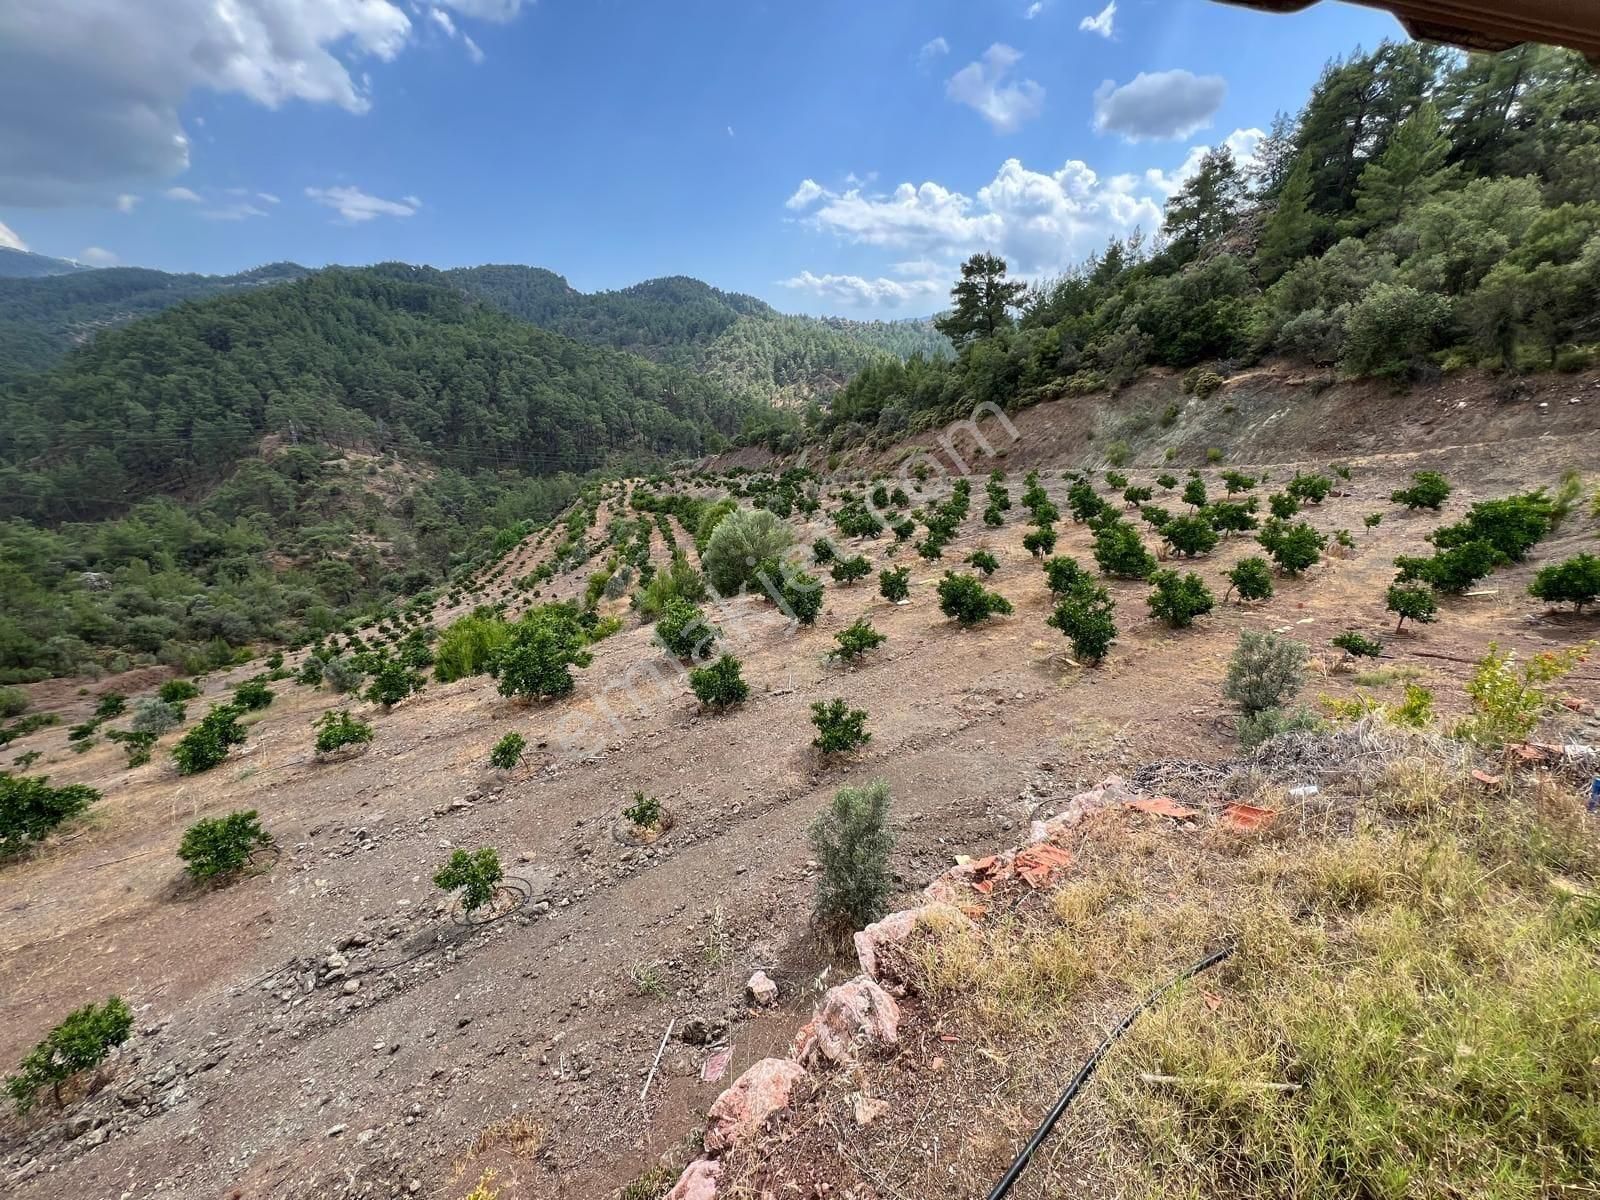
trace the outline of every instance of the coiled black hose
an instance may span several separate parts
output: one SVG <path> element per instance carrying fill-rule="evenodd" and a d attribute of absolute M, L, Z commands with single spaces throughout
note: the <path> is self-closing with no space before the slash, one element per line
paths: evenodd
<path fill-rule="evenodd" d="M 1001 1200 L 1010 1190 L 1110 1048 L 1133 1024 L 1137 1018 L 1172 988 L 1206 970 L 1230 956 L 1237 946 L 1228 944 L 1207 956 L 1172 978 L 1151 993 L 1110 1031 L 1082 1065 L 1064 1089 L 1055 1105 L 989 1195 L 987 1200 Z"/>

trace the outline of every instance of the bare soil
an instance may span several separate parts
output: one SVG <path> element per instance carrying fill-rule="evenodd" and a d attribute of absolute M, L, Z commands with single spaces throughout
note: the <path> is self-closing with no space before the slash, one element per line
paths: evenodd
<path fill-rule="evenodd" d="M 3 753 L 43 752 L 30 772 L 101 788 L 105 799 L 41 853 L 0 872 L 0 1063 L 13 1063 L 73 1006 L 119 993 L 137 1012 L 137 1035 L 66 1112 L 0 1118 L 0 1179 L 13 1197 L 462 1195 L 491 1167 L 503 1199 L 605 1196 L 667 1159 L 681 1162 L 711 1100 L 746 1064 L 785 1047 L 825 982 L 855 968 L 820 948 L 807 925 L 814 880 L 805 829 L 839 786 L 884 777 L 894 794 L 895 869 L 908 899 L 959 854 L 981 855 L 1023 840 L 1031 818 L 1112 772 L 1130 772 L 1151 758 L 1228 759 L 1237 746 L 1218 683 L 1241 628 L 1285 630 L 1321 651 L 1345 627 L 1387 636 L 1385 666 L 1415 668 L 1447 720 L 1464 709 L 1462 683 L 1491 640 L 1524 654 L 1600 636 L 1600 618 L 1548 612 L 1524 591 L 1538 566 L 1593 546 L 1600 384 L 1593 376 L 1542 380 L 1530 397 L 1502 401 L 1490 380 L 1470 380 L 1403 397 L 1342 385 L 1325 389 L 1278 371 L 1241 379 L 1162 426 L 1177 382 L 1158 379 L 1114 406 L 1064 400 L 1021 412 L 1003 458 L 970 461 L 975 474 L 1001 464 L 1015 495 L 1026 467 L 1051 468 L 1050 492 L 1063 496 L 1058 467 L 1085 465 L 1125 439 L 1140 483 L 1166 462 L 1201 465 L 1211 445 L 1224 452 L 1203 474 L 1246 463 L 1271 470 L 1274 489 L 1299 465 L 1348 462 L 1352 483 L 1305 515 L 1322 530 L 1351 529 L 1358 544 L 1256 606 L 1227 605 L 1179 633 L 1149 620 L 1142 583 L 1110 583 L 1123 634 L 1103 667 L 1087 671 L 1070 662 L 1015 509 L 1002 530 L 981 525 L 981 488 L 959 538 L 931 565 L 906 546 L 892 561 L 912 565 L 911 603 L 896 607 L 877 596 L 875 579 L 834 587 L 814 629 L 793 631 L 770 604 L 739 597 L 715 614 L 754 694 L 727 716 L 706 716 L 635 619 L 601 644 L 568 700 L 529 707 L 505 701 L 486 677 L 430 687 L 388 713 L 361 711 L 378 729 L 369 752 L 324 763 L 313 758 L 311 721 L 352 701 L 285 682 L 223 766 L 194 778 L 175 774 L 165 738 L 152 764 L 130 771 L 109 742 L 72 754 L 62 727 L 27 736 Z M 1395 554 L 1425 552 L 1424 534 L 1480 499 L 1556 482 L 1567 468 L 1587 472 L 1585 501 L 1529 562 L 1498 572 L 1476 595 L 1445 601 L 1439 624 L 1395 636 L 1383 602 Z M 230 887 L 179 894 L 175 848 L 187 823 L 255 807 L 282 853 Z M 496 846 L 530 900 L 494 924 L 463 926 L 429 879 L 453 847 Z M 933 589 L 940 574 L 982 545 L 1002 559 L 993 583 L 1016 612 L 966 632 L 941 618 Z M 871 744 L 844 763 L 826 764 L 811 750 L 810 702 L 840 695 L 870 713 Z M 1442 514 L 1408 514 L 1386 498 L 1420 468 L 1443 469 L 1458 487 Z M 649 847 L 616 835 L 617 816 L 637 789 L 661 798 L 675 825 Z M 889 641 L 854 669 L 829 662 L 832 634 L 865 614 Z M 559 539 L 516 550 L 474 601 L 526 599 L 512 587 Z M 940 1086 L 922 1017 L 912 1012 L 914 1089 L 936 1115 Z M 511 729 L 528 737 L 529 762 L 507 777 L 487 767 L 489 747 Z M 37 701 L 81 721 L 95 700 L 60 681 L 34 689 Z M 1221 572 L 1256 545 L 1240 537 L 1190 565 L 1222 595 Z M 760 967 L 781 985 L 780 1008 L 752 1014 L 742 985 Z M 734 1047 L 726 1077 L 701 1081 L 709 1047 L 680 1040 L 684 1031 Z M 1057 551 L 1090 561 L 1087 531 L 1064 523 Z M 581 595 L 587 568 L 552 581 L 542 599 Z M 1566 687 L 1592 704 L 1600 695 L 1592 661 Z M 1306 694 L 1349 695 L 1350 674 L 1318 676 Z M 256 668 L 213 677 L 193 715 Z M 647 1098 L 639 1096 L 669 1022 L 675 1023 Z M 819 516 L 796 526 L 803 545 L 831 531 Z M 850 547 L 885 566 L 891 538 Z M 992 1135 L 952 1126 L 937 1144 Z M 906 447 L 848 466 L 906 460 Z"/>

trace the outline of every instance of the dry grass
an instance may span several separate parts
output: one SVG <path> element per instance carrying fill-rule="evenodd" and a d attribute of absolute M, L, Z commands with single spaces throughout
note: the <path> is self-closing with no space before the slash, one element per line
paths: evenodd
<path fill-rule="evenodd" d="M 1573 788 L 1535 777 L 1492 790 L 1471 779 L 1458 757 L 1438 757 L 1420 740 L 1404 747 L 1352 797 L 1353 823 L 1343 832 L 1282 817 L 1273 836 L 1181 832 L 1160 823 L 1129 830 L 1123 813 L 1088 825 L 1079 873 L 1047 899 L 1035 896 L 972 927 L 925 937 L 911 949 L 919 987 L 934 1007 L 980 1034 L 1000 1057 L 1043 1055 L 1064 1042 L 1079 1044 L 1156 982 L 1225 937 L 1237 940 L 1234 957 L 1148 1012 L 1105 1062 L 1089 1105 L 1120 1132 L 1094 1139 L 1116 1191 L 1204 1197 L 1459 1197 L 1474 1200 L 1595 1194 L 1600 1172 L 1600 898 L 1600 839 Z"/>

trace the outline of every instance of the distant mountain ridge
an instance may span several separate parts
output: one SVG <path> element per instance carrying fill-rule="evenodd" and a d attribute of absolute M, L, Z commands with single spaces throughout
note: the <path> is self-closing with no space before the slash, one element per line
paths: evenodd
<path fill-rule="evenodd" d="M 582 342 L 634 354 L 658 363 L 704 373 L 739 396 L 786 407 L 826 398 L 866 366 L 919 352 L 934 358 L 950 355 L 949 343 L 926 321 L 852 321 L 781 314 L 759 298 L 721 290 L 684 275 L 654 279 L 615 291 L 583 293 L 554 272 L 538 267 L 494 265 L 446 270 L 388 262 L 371 269 L 389 277 L 446 286 L 503 313 Z M 3 251 L 0 260 L 0 385 L 25 373 L 47 369 L 100 330 L 155 314 L 178 303 L 301 278 L 314 271 L 293 263 L 274 263 L 232 275 L 177 274 L 132 267 L 93 269 L 25 252 Z"/>

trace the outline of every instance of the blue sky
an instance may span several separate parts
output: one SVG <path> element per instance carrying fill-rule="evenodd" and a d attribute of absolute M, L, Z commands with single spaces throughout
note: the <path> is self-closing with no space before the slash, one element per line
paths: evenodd
<path fill-rule="evenodd" d="M 219 273 L 286 258 L 312 265 L 398 259 L 444 266 L 510 261 L 551 267 L 587 291 L 677 272 L 758 295 L 784 310 L 904 317 L 938 309 L 958 260 L 978 248 L 998 249 L 1027 274 L 1051 274 L 1136 224 L 1151 232 L 1162 200 L 1200 148 L 1226 140 L 1246 154 L 1278 108 L 1296 110 L 1327 57 L 1402 34 L 1391 17 L 1329 0 L 1299 15 L 1271 17 L 1204 0 L 1078 0 L 819 0 L 808 4 L 718 0 L 233 0 L 10 0 L 0 8 L 0 236 L 49 255 Z"/>

